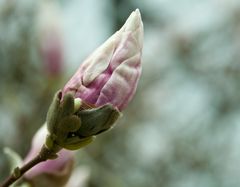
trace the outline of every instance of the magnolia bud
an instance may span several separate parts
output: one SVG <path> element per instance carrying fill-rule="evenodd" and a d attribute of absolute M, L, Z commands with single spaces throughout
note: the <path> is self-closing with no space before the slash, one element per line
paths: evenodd
<path fill-rule="evenodd" d="M 120 111 L 125 108 L 132 98 L 135 93 L 137 85 L 141 72 L 141 59 L 143 40 L 143 26 L 139 10 L 138 9 L 131 14 L 122 28 L 113 35 L 84 61 L 78 70 L 64 87 L 63 94 L 64 95 L 70 92 L 74 95 L 74 98 L 81 98 L 84 102 L 92 104 L 96 106 L 102 106 L 108 103 L 111 104 Z"/>
<path fill-rule="evenodd" d="M 76 150 L 89 143 L 93 140 L 94 136 L 111 128 L 120 115 L 120 111 L 129 103 L 135 93 L 139 77 L 141 73 L 141 60 L 143 33 L 143 26 L 138 8 L 129 17 L 123 27 L 112 36 L 91 55 L 83 63 L 75 74 L 65 86 L 62 91 L 57 92 L 49 109 L 47 117 L 47 123 L 49 134 L 45 145 L 51 150 L 55 146 L 71 150 Z"/>
<path fill-rule="evenodd" d="M 41 56 L 41 62 L 43 63 L 44 69 L 48 75 L 53 76 L 57 76 L 61 74 L 63 69 L 63 56 L 64 52 L 63 47 L 63 38 L 61 18 L 60 9 L 56 1 L 41 1 L 38 12 L 37 17 L 37 32 L 38 46 L 39 52 Z"/>
<path fill-rule="evenodd" d="M 65 150 L 61 150 L 58 154 L 58 159 L 45 161 L 45 162 L 40 163 L 32 168 L 31 170 L 24 175 L 24 177 L 32 183 L 41 186 L 41 181 L 45 180 L 44 181 L 45 186 L 60 186 L 60 184 L 62 184 L 66 183 L 71 173 L 72 172 L 74 159 L 73 158 L 73 152 Z M 45 140 L 45 138 L 48 132 L 46 126 L 47 125 L 43 125 L 38 131 L 35 135 L 33 139 L 31 149 L 24 161 L 24 163 L 26 163 L 35 157 L 40 151 Z"/>

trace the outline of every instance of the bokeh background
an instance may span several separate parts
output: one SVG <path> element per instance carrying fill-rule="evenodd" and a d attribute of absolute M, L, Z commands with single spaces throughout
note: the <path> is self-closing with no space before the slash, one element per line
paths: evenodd
<path fill-rule="evenodd" d="M 124 113 L 114 129 L 97 137 L 95 142 L 76 153 L 76 163 L 69 187 L 204 187 L 240 187 L 240 181 L 240 0 L 234 0 L 124 0 L 70 0 L 39 0 L 0 0 L 0 156 L 0 180 L 8 175 L 9 165 L 6 155 L 2 152 L 4 147 L 8 147 L 14 150 L 24 157 L 30 148 L 31 138 L 38 128 L 44 123 L 47 109 L 55 91 L 61 88 L 76 70 L 82 61 L 98 46 L 120 27 L 132 11 L 139 7 L 141 12 L 145 30 L 143 57 L 143 74 L 140 81 L 136 96 Z"/>

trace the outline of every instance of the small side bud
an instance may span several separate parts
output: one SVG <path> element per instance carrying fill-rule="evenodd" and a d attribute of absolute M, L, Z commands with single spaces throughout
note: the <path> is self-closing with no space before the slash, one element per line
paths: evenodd
<path fill-rule="evenodd" d="M 19 167 L 17 167 L 13 170 L 13 174 L 15 178 L 18 178 L 21 174 Z"/>

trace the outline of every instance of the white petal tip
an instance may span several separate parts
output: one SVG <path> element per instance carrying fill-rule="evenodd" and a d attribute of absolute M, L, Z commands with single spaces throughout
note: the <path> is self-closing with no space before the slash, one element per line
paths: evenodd
<path fill-rule="evenodd" d="M 141 13 L 140 13 L 139 9 L 137 9 L 131 13 L 126 22 L 122 28 L 123 30 L 128 31 L 128 30 L 131 31 L 135 30 L 140 26 L 142 25 Z"/>
<path fill-rule="evenodd" d="M 128 19 L 129 21 L 129 19 L 135 22 L 141 22 L 142 21 L 141 18 L 141 14 L 139 9 L 136 9 L 136 10 L 132 12 Z"/>
<path fill-rule="evenodd" d="M 134 12 L 139 16 L 141 17 L 141 14 L 139 9 L 137 8 Z"/>

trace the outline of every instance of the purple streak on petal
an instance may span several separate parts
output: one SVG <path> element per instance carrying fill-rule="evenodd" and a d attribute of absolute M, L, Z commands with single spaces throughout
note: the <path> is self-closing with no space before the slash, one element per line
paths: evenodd
<path fill-rule="evenodd" d="M 97 107 L 103 105 L 107 103 L 110 103 L 117 107 L 120 111 L 124 109 L 130 101 L 132 98 L 136 90 L 138 80 L 141 73 L 141 68 L 140 64 L 131 66 L 131 62 L 134 61 L 138 60 L 140 63 L 140 56 L 136 55 L 122 63 L 114 72 L 110 79 L 108 81 L 103 87 L 96 103 Z"/>
<path fill-rule="evenodd" d="M 96 102 L 100 94 L 100 92 L 103 87 L 109 79 L 111 77 L 112 71 L 110 66 L 101 74 L 91 83 L 86 87 L 82 85 L 82 90 L 84 87 L 84 91 L 82 93 L 82 91 L 80 92 L 78 91 L 75 96 L 78 97 L 79 97 L 89 103 L 96 104 Z"/>

